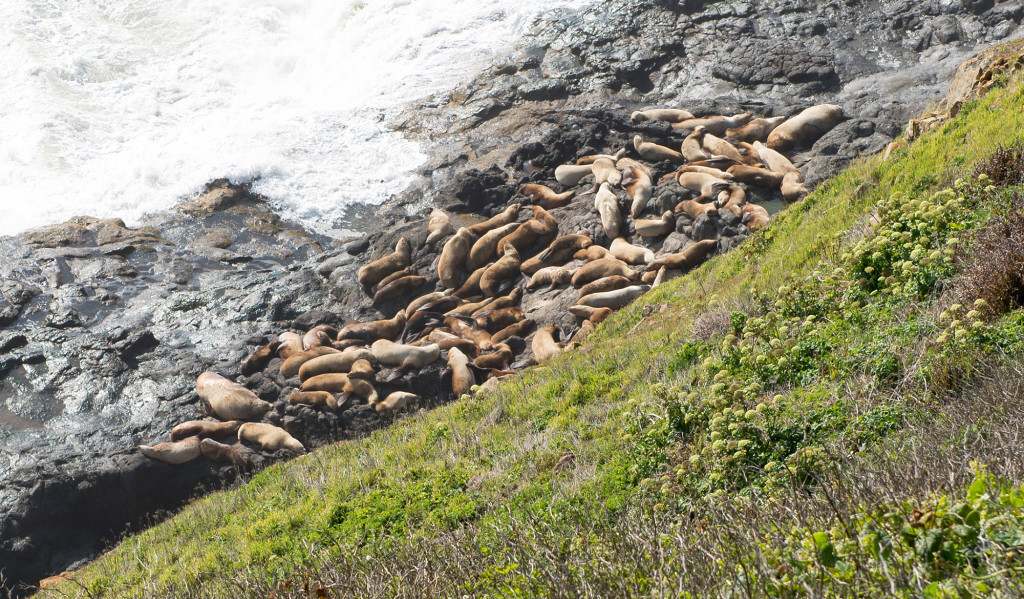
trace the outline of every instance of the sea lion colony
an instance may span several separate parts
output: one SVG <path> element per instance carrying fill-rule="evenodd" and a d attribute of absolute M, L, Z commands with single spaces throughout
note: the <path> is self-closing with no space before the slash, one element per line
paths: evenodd
<path fill-rule="evenodd" d="M 814 105 L 791 118 L 755 118 L 752 114 L 695 116 L 681 109 L 651 109 L 632 113 L 633 123 L 661 119 L 686 136 L 678 150 L 634 137 L 632 145 L 608 154 L 589 155 L 554 169 L 552 184 L 563 188 L 560 192 L 540 182 L 522 185 L 508 207 L 487 220 L 456 229 L 450 215 L 436 208 L 429 214 L 427 238 L 420 250 L 442 249 L 434 265 L 438 289 L 424 288 L 435 272 L 413 272 L 414 247 L 402 236 L 391 252 L 361 267 L 356 275 L 375 308 L 393 316 L 368 322 L 347 321 L 341 328 L 321 324 L 303 332 L 286 332 L 245 359 L 240 371 L 245 376 L 274 368 L 296 388 L 286 401 L 322 410 L 340 411 L 360 402 L 389 417 L 422 398 L 402 376 L 439 361 L 445 365 L 434 385 L 456 397 L 493 386 L 500 379 L 555 356 L 579 343 L 596 325 L 650 289 L 694 269 L 722 248 L 717 239 L 692 240 L 679 251 L 666 251 L 658 241 L 676 231 L 676 220 L 728 213 L 753 232 L 769 224 L 768 211 L 747 198 L 751 187 L 776 190 L 788 201 L 798 201 L 807 194 L 803 176 L 787 154 L 818 139 L 844 119 L 841 106 Z M 139 448 L 145 455 L 174 465 L 201 457 L 243 466 L 252 450 L 304 452 L 304 445 L 281 427 L 260 421 L 272 406 L 244 386 L 208 371 L 197 378 L 197 392 L 213 419 L 186 422 L 172 429 L 169 441 Z M 579 323 L 569 336 L 554 323 L 535 322 L 523 309 L 524 294 L 572 286 L 579 295 L 568 310 Z M 558 212 L 574 202 L 592 203 L 593 230 L 568 230 Z M 649 205 L 659 185 L 677 185 L 691 196 L 663 212 Z M 675 170 L 654 181 L 652 165 L 670 162 Z"/>

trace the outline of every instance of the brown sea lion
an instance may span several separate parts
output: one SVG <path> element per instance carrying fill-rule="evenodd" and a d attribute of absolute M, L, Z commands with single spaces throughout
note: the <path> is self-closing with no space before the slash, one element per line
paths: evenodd
<path fill-rule="evenodd" d="M 624 288 L 633 284 L 630 278 L 619 275 L 614 275 L 598 279 L 580 287 L 577 297 L 583 297 L 590 294 Z"/>
<path fill-rule="evenodd" d="M 703 126 L 697 126 L 684 140 L 681 145 L 681 153 L 687 162 L 693 162 L 706 160 L 712 157 L 706 152 L 703 147 L 703 139 L 707 129 Z"/>
<path fill-rule="evenodd" d="M 279 370 L 281 375 L 285 378 L 290 378 L 296 376 L 303 365 L 307 362 L 315 358 L 326 355 L 336 353 L 340 353 L 340 351 L 332 347 L 324 346 L 318 346 L 290 357 L 282 363 Z"/>
<path fill-rule="evenodd" d="M 595 244 L 576 252 L 573 257 L 579 260 L 583 260 L 589 262 L 606 258 L 614 258 L 614 257 L 607 248 Z"/>
<path fill-rule="evenodd" d="M 711 201 L 717 198 L 718 194 L 729 185 L 728 181 L 707 174 L 695 172 L 680 172 L 677 177 L 677 181 L 679 185 L 688 190 L 701 193 L 696 201 Z"/>
<path fill-rule="evenodd" d="M 708 256 L 719 248 L 719 241 L 715 240 L 703 240 L 692 245 L 681 252 L 664 256 L 648 264 L 646 268 L 648 272 L 657 270 L 663 267 L 687 271 L 697 267 L 707 260 Z"/>
<path fill-rule="evenodd" d="M 275 340 L 252 353 L 241 365 L 240 370 L 244 376 L 249 376 L 257 372 L 264 370 L 276 353 L 281 341 Z"/>
<path fill-rule="evenodd" d="M 653 108 L 639 111 L 634 111 L 631 115 L 631 121 L 635 123 L 653 120 L 658 120 L 673 123 L 679 122 L 694 118 L 693 114 L 687 111 L 679 109 Z"/>
<path fill-rule="evenodd" d="M 336 398 L 331 392 L 325 391 L 295 391 L 289 396 L 288 401 L 291 404 L 299 404 L 308 405 L 312 407 L 326 407 L 335 410 L 339 407 Z"/>
<path fill-rule="evenodd" d="M 485 308 L 494 298 L 485 298 L 476 302 L 465 303 L 453 309 L 449 310 L 446 314 L 451 315 L 451 314 L 463 316 L 469 316 L 478 311 Z"/>
<path fill-rule="evenodd" d="M 760 159 L 771 171 L 784 174 L 793 173 L 799 178 L 799 182 L 803 182 L 803 176 L 797 168 L 793 165 L 791 161 L 780 153 L 772 149 L 765 146 L 759 142 L 755 142 L 753 146 L 757 151 Z"/>
<path fill-rule="evenodd" d="M 531 348 L 536 362 L 539 363 L 549 360 L 559 354 L 562 350 L 562 346 L 554 339 L 554 333 L 559 329 L 553 325 L 548 325 L 537 330 L 531 342 Z"/>
<path fill-rule="evenodd" d="M 494 258 L 499 241 L 519 228 L 520 224 L 514 222 L 491 230 L 482 235 L 473 245 L 468 256 L 466 264 L 467 268 L 471 271 L 486 265 Z"/>
<path fill-rule="evenodd" d="M 671 233 L 675 230 L 675 218 L 672 211 L 665 211 L 659 219 L 637 219 L 635 222 L 636 233 L 645 238 L 652 238 L 663 237 Z"/>
<path fill-rule="evenodd" d="M 200 440 L 199 448 L 202 455 L 211 461 L 223 463 L 229 462 L 239 468 L 246 468 L 248 463 L 243 452 L 243 447 L 236 444 L 224 444 L 208 438 Z"/>
<path fill-rule="evenodd" d="M 445 323 L 454 334 L 474 342 L 480 350 L 485 351 L 492 349 L 491 335 L 487 331 L 476 326 L 474 322 L 468 322 L 462 318 L 458 317 L 450 317 L 445 319 Z"/>
<path fill-rule="evenodd" d="M 790 202 L 800 201 L 809 194 L 809 190 L 803 185 L 803 176 L 797 173 L 787 173 L 783 178 L 780 189 L 785 199 Z"/>
<path fill-rule="evenodd" d="M 256 444 L 266 451 L 273 451 L 284 449 L 301 453 L 305 451 L 303 445 L 282 428 L 267 423 L 245 423 L 238 430 L 238 440 Z"/>
<path fill-rule="evenodd" d="M 564 267 L 555 266 L 543 268 L 535 272 L 526 286 L 527 289 L 548 285 L 553 289 L 559 286 L 568 284 L 575 270 Z"/>
<path fill-rule="evenodd" d="M 449 350 L 447 365 L 451 373 L 453 394 L 458 397 L 469 393 L 472 386 L 476 384 L 475 378 L 469 366 L 469 357 L 457 348 L 454 347 Z"/>
<path fill-rule="evenodd" d="M 555 170 L 555 177 L 559 184 L 569 187 L 576 186 L 581 180 L 587 176 L 592 174 L 592 165 L 560 165 Z"/>
<path fill-rule="evenodd" d="M 596 159 L 592 166 L 592 171 L 594 175 L 594 183 L 595 187 L 600 186 L 606 182 L 614 186 L 620 184 L 622 179 L 622 175 L 616 167 L 615 162 L 609 157 L 602 156 Z"/>
<path fill-rule="evenodd" d="M 757 141 L 765 141 L 770 133 L 780 124 L 785 121 L 785 117 L 779 116 L 780 117 L 760 118 L 756 118 L 745 124 L 735 128 L 731 128 L 725 131 L 725 137 L 734 139 L 738 142 L 744 142 L 751 143 Z"/>
<path fill-rule="evenodd" d="M 491 230 L 508 224 L 516 221 L 518 213 L 521 207 L 520 203 L 512 203 L 505 210 L 489 219 L 466 228 L 469 233 L 474 237 L 478 237 Z"/>
<path fill-rule="evenodd" d="M 430 344 L 419 347 L 401 344 L 382 339 L 374 342 L 371 348 L 374 358 L 382 364 L 397 367 L 401 373 L 413 369 L 418 369 L 437 360 L 440 354 L 440 348 L 435 344 Z"/>
<path fill-rule="evenodd" d="M 654 259 L 654 252 L 648 248 L 628 243 L 623 237 L 618 237 L 610 243 L 609 251 L 613 257 L 631 265 L 644 264 Z"/>
<path fill-rule="evenodd" d="M 453 233 L 454 229 L 448 214 L 441 210 L 437 209 L 433 209 L 429 215 L 428 226 L 428 235 L 425 241 L 425 245 L 432 245 L 444 238 Z"/>
<path fill-rule="evenodd" d="M 737 165 L 729 168 L 728 172 L 733 175 L 734 179 L 738 182 L 765 188 L 776 189 L 780 187 L 783 179 L 784 173 L 778 173 L 770 170 L 742 165 Z"/>
<path fill-rule="evenodd" d="M 291 356 L 300 353 L 304 350 L 302 336 L 293 332 L 285 332 L 280 334 L 277 340 L 278 342 L 277 355 L 282 359 L 286 359 Z"/>
<path fill-rule="evenodd" d="M 572 278 L 572 285 L 578 288 L 593 281 L 610 276 L 617 275 L 626 277 L 635 280 L 639 278 L 639 274 L 631 269 L 626 263 L 614 258 L 602 258 L 587 263 L 578 269 Z"/>
<path fill-rule="evenodd" d="M 396 271 L 411 265 L 412 248 L 408 240 L 403 236 L 396 244 L 394 252 L 371 262 L 358 270 L 357 279 L 363 287 L 370 287 L 392 273 Z"/>
<path fill-rule="evenodd" d="M 368 349 L 350 349 L 345 351 L 316 357 L 302 364 L 298 371 L 299 379 L 303 381 L 321 374 L 336 373 L 348 373 L 357 360 L 365 359 L 373 355 Z"/>
<path fill-rule="evenodd" d="M 571 338 L 566 347 L 569 348 L 575 348 L 579 346 L 583 340 L 595 330 L 595 326 L 594 323 L 588 320 L 584 320 L 581 324 L 581 326 Z"/>
<path fill-rule="evenodd" d="M 303 335 L 303 345 L 307 350 L 319 346 L 330 346 L 338 333 L 338 329 L 333 326 L 325 324 L 321 324 L 312 328 Z"/>
<path fill-rule="evenodd" d="M 407 267 L 389 275 L 371 288 L 375 292 L 396 280 L 415 273 L 411 267 Z"/>
<path fill-rule="evenodd" d="M 392 415 L 419 399 L 419 395 L 403 391 L 395 391 L 390 394 L 383 400 L 375 404 L 374 407 L 377 412 L 386 415 Z"/>
<path fill-rule="evenodd" d="M 576 162 L 577 165 L 593 165 L 598 160 L 603 158 L 615 162 L 624 156 L 626 152 L 626 148 L 622 148 L 614 154 L 598 154 L 588 155 L 578 158 Z"/>
<path fill-rule="evenodd" d="M 430 292 L 411 301 L 405 309 L 405 314 L 410 315 L 414 313 L 424 306 L 451 296 L 446 295 L 444 292 Z"/>
<path fill-rule="evenodd" d="M 473 365 L 479 368 L 494 369 L 503 370 L 507 368 L 514 356 L 512 349 L 507 344 L 501 343 L 494 346 L 492 352 L 478 356 L 473 362 Z"/>
<path fill-rule="evenodd" d="M 524 184 L 518 190 L 516 195 L 529 199 L 532 204 L 540 206 L 548 210 L 563 207 L 569 204 L 575 195 L 575 190 L 570 190 L 560 194 L 555 192 L 548 187 L 540 184 Z"/>
<path fill-rule="evenodd" d="M 741 220 L 750 230 L 755 231 L 762 229 L 770 223 L 770 216 L 767 211 L 761 206 L 754 204 L 747 204 L 742 207 L 742 216 Z"/>
<path fill-rule="evenodd" d="M 208 404 L 214 416 L 222 420 L 248 420 L 260 418 L 271 409 L 271 404 L 261 399 L 248 389 L 241 385 L 212 372 L 207 371 L 199 375 L 196 382 L 197 395 Z"/>
<path fill-rule="evenodd" d="M 468 228 L 461 228 L 444 245 L 438 261 L 438 274 L 440 280 L 447 290 L 457 288 L 463 272 L 463 268 L 472 246 L 473 235 Z"/>
<path fill-rule="evenodd" d="M 176 465 L 182 464 L 198 458 L 201 454 L 199 437 L 189 437 L 179 441 L 159 443 L 153 446 L 141 445 L 138 448 L 141 453 L 146 456 L 169 464 Z"/>
<path fill-rule="evenodd" d="M 801 145 L 809 145 L 839 124 L 844 118 L 844 113 L 841 106 L 829 104 L 820 104 L 806 109 L 797 115 L 787 120 L 774 129 L 768 137 L 766 146 L 777 151 L 784 152 Z"/>
<path fill-rule="evenodd" d="M 642 135 L 636 134 L 633 139 L 633 144 L 635 149 L 641 158 L 650 162 L 659 162 L 665 160 L 676 162 L 684 162 L 682 154 L 670 148 L 653 143 L 644 141 Z"/>
<path fill-rule="evenodd" d="M 407 320 L 405 310 L 400 310 L 393 318 L 361 323 L 350 324 L 342 328 L 338 335 L 338 340 L 349 339 L 359 339 L 367 343 L 371 343 L 379 339 L 393 339 L 400 335 L 404 328 Z"/>
<path fill-rule="evenodd" d="M 520 275 L 520 267 L 521 263 L 518 252 L 513 244 L 504 242 L 503 247 L 503 256 L 486 269 L 480 281 L 480 288 L 484 295 L 490 297 L 497 297 L 500 293 L 502 284 L 507 280 Z"/>
<path fill-rule="evenodd" d="M 463 338 L 445 330 L 434 329 L 427 338 L 427 342 L 437 344 L 441 350 L 449 350 L 453 348 L 457 348 L 469 357 L 475 357 L 479 354 L 479 349 L 473 341 Z"/>
<path fill-rule="evenodd" d="M 406 295 L 426 283 L 426 278 L 418 275 L 409 275 L 398 279 L 381 288 L 373 297 L 372 304 L 376 306 Z"/>
<path fill-rule="evenodd" d="M 195 420 L 182 423 L 174 427 L 170 433 L 170 437 L 171 441 L 178 441 L 190 437 L 197 437 L 201 439 L 210 437 L 219 438 L 235 435 L 241 422 L 236 420 L 224 422 L 201 420 Z"/>
<path fill-rule="evenodd" d="M 742 187 L 733 185 L 722 191 L 719 197 L 719 202 L 722 209 L 730 210 L 738 219 L 741 215 L 741 208 L 746 202 L 746 192 Z"/>
<path fill-rule="evenodd" d="M 592 294 L 581 298 L 577 300 L 577 305 L 589 306 L 596 308 L 609 308 L 613 310 L 619 309 L 629 304 L 648 290 L 650 286 L 642 284 L 604 292 Z"/>
<path fill-rule="evenodd" d="M 371 382 L 365 379 L 354 377 L 341 373 L 330 373 L 315 376 L 303 382 L 301 388 L 303 392 L 322 391 L 342 394 L 338 404 L 347 400 L 349 396 L 354 395 L 373 403 L 377 400 L 377 393 Z"/>
<path fill-rule="evenodd" d="M 728 129 L 739 127 L 749 122 L 754 117 L 749 113 L 743 113 L 731 116 L 717 115 L 691 119 L 672 124 L 673 128 L 681 130 L 693 130 L 699 126 L 705 127 L 707 133 L 718 135 L 724 135 Z"/>
<path fill-rule="evenodd" d="M 713 156 L 721 156 L 739 162 L 744 162 L 744 158 L 733 144 L 721 138 L 709 133 L 705 133 L 702 142 L 703 148 Z"/>
<path fill-rule="evenodd" d="M 517 306 L 511 306 L 494 310 L 485 311 L 473 316 L 477 326 L 493 333 L 519 321 L 524 317 L 523 310 Z"/>
<path fill-rule="evenodd" d="M 482 266 L 471 273 L 464 283 L 457 289 L 451 293 L 452 296 L 464 299 L 473 297 L 482 293 L 479 287 L 479 283 L 482 276 L 488 266 Z"/>
<path fill-rule="evenodd" d="M 588 232 L 580 234 L 571 234 L 558 237 L 543 251 L 539 253 L 536 257 L 526 261 L 521 266 L 522 272 L 528 275 L 534 274 L 539 270 L 547 266 L 559 266 L 569 261 L 576 252 L 593 244 Z"/>
<path fill-rule="evenodd" d="M 604 230 L 609 239 L 613 239 L 619 236 L 622 227 L 623 221 L 618 202 L 618 198 L 607 183 L 604 183 L 595 196 L 594 208 L 599 213 Z"/>
<path fill-rule="evenodd" d="M 512 337 L 524 337 L 532 330 L 536 323 L 533 319 L 525 318 L 500 330 L 491 336 L 492 344 L 500 344 Z"/>
<path fill-rule="evenodd" d="M 376 372 L 376 371 L 369 359 L 363 358 L 353 363 L 348 373 L 350 379 L 362 379 L 373 382 Z"/>
<path fill-rule="evenodd" d="M 711 216 L 717 215 L 717 209 L 713 203 L 702 203 L 691 200 L 683 200 L 675 206 L 674 211 L 676 215 L 686 214 L 689 218 L 694 220 L 703 214 L 707 214 Z"/>
<path fill-rule="evenodd" d="M 596 325 L 601 323 L 614 313 L 614 310 L 606 307 L 596 308 L 588 306 L 574 305 L 569 308 L 570 312 L 579 318 L 589 321 Z"/>
<path fill-rule="evenodd" d="M 515 286 L 507 295 L 496 297 L 491 299 L 483 306 L 472 314 L 475 316 L 482 312 L 510 307 L 519 305 L 522 299 L 523 293 L 523 289 Z"/>
<path fill-rule="evenodd" d="M 617 167 L 623 170 L 622 185 L 633 200 L 630 211 L 631 215 L 635 218 L 643 213 L 653 194 L 652 173 L 646 166 L 634 160 L 627 158 L 623 158 L 617 162 Z"/>

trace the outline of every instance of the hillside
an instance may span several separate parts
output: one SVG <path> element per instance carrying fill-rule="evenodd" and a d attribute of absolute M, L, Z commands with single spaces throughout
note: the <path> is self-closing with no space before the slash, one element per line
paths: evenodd
<path fill-rule="evenodd" d="M 506 381 L 494 390 L 416 415 L 362 439 L 325 447 L 295 461 L 272 466 L 238 489 L 211 494 L 158 526 L 127 540 L 45 596 L 382 597 L 465 596 L 925 596 L 1018 595 L 1024 591 L 1024 464 L 1020 461 L 1024 406 L 1022 383 L 1024 336 L 1024 88 L 1016 77 L 961 107 L 956 117 L 888 156 L 862 160 L 791 208 L 738 249 L 656 289 L 602 324 L 583 347 Z"/>

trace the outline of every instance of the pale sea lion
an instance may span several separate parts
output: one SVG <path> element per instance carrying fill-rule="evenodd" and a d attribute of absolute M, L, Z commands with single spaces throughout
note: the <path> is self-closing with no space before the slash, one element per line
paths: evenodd
<path fill-rule="evenodd" d="M 803 176 L 797 168 L 793 165 L 791 161 L 780 153 L 772 149 L 765 146 L 759 142 L 755 142 L 753 146 L 756 150 L 761 161 L 771 170 L 775 172 L 784 174 L 793 173 L 798 176 L 799 182 L 803 182 Z"/>
<path fill-rule="evenodd" d="M 784 175 L 780 189 L 785 199 L 790 202 L 800 201 L 810 193 L 808 189 L 803 184 L 803 177 L 798 173 L 788 173 Z"/>
<path fill-rule="evenodd" d="M 448 289 L 454 289 L 458 286 L 463 270 L 463 268 L 472 246 L 473 234 L 466 228 L 461 228 L 444 245 L 438 261 L 438 273 L 440 281 Z"/>
<path fill-rule="evenodd" d="M 525 184 L 519 188 L 516 195 L 529 199 L 534 205 L 538 205 L 546 209 L 553 209 L 563 207 L 569 204 L 575 195 L 575 190 L 570 190 L 560 194 L 555 192 L 548 187 L 540 184 Z"/>
<path fill-rule="evenodd" d="M 631 269 L 626 263 L 614 258 L 603 258 L 586 263 L 582 267 L 581 266 L 573 276 L 571 281 L 573 286 L 578 288 L 593 281 L 610 276 L 617 275 L 623 276 L 634 280 L 639 278 L 639 274 Z"/>
<path fill-rule="evenodd" d="M 401 297 L 420 287 L 426 283 L 426 278 L 418 275 L 408 275 L 398 279 L 381 288 L 373 297 L 372 304 L 376 306 Z"/>
<path fill-rule="evenodd" d="M 153 446 L 141 445 L 138 448 L 141 453 L 146 456 L 169 464 L 176 465 L 182 464 L 198 458 L 201 454 L 199 437 L 189 437 L 179 441 L 157 443 Z"/>
<path fill-rule="evenodd" d="M 286 359 L 291 356 L 303 352 L 304 348 L 301 335 L 293 332 L 285 332 L 280 334 L 277 340 L 278 342 L 277 355 L 282 359 Z"/>
<path fill-rule="evenodd" d="M 491 336 L 492 344 L 500 344 L 512 337 L 524 337 L 532 330 L 536 323 L 533 319 L 525 318 L 518 322 L 510 325 L 500 330 Z"/>
<path fill-rule="evenodd" d="M 619 236 L 623 222 L 618 203 L 618 199 L 607 182 L 600 187 L 595 197 L 594 209 L 599 213 L 604 230 L 609 239 L 613 239 Z"/>
<path fill-rule="evenodd" d="M 722 209 L 726 209 L 733 213 L 738 219 L 741 215 L 741 208 L 746 202 L 746 192 L 741 186 L 731 186 L 719 194 L 719 203 Z"/>
<path fill-rule="evenodd" d="M 648 248 L 628 243 L 623 237 L 618 237 L 611 242 L 609 250 L 612 256 L 630 265 L 645 264 L 654 259 L 654 252 Z"/>
<path fill-rule="evenodd" d="M 596 308 L 609 308 L 613 310 L 617 310 L 627 305 L 639 297 L 649 289 L 649 285 L 636 285 L 616 290 L 592 294 L 581 298 L 577 301 L 577 305 L 589 306 Z"/>
<path fill-rule="evenodd" d="M 617 167 L 623 169 L 622 185 L 633 200 L 630 211 L 631 215 L 635 218 L 644 211 L 653 193 L 652 173 L 646 166 L 632 159 L 624 158 L 617 162 Z"/>
<path fill-rule="evenodd" d="M 520 225 L 514 222 L 491 230 L 480 236 L 473 245 L 469 253 L 466 264 L 467 268 L 471 271 L 487 264 L 493 259 L 499 242 L 505 237 L 516 230 Z"/>
<path fill-rule="evenodd" d="M 667 255 L 657 259 L 647 265 L 647 272 L 655 271 L 663 267 L 671 269 L 690 270 L 700 265 L 707 259 L 710 254 L 718 249 L 720 244 L 717 240 L 702 240 L 692 245 L 683 251 L 678 253 Z"/>
<path fill-rule="evenodd" d="M 765 169 L 742 165 L 737 165 L 729 168 L 728 172 L 733 175 L 734 179 L 739 182 L 760 187 L 772 189 L 776 189 L 781 186 L 784 174 Z"/>
<path fill-rule="evenodd" d="M 540 363 L 549 360 L 559 354 L 562 350 L 562 346 L 555 340 L 554 334 L 558 327 L 553 325 L 549 325 L 538 329 L 532 340 L 531 346 L 536 362 Z"/>
<path fill-rule="evenodd" d="M 333 410 L 337 409 L 338 405 L 336 398 L 331 392 L 325 391 L 295 391 L 289 396 L 288 401 L 291 404 L 299 404 L 308 405 L 312 407 L 327 407 Z"/>
<path fill-rule="evenodd" d="M 473 341 L 464 338 L 444 330 L 436 329 L 425 339 L 429 343 L 434 343 L 438 345 L 441 350 L 449 350 L 453 348 L 457 348 L 469 357 L 475 357 L 479 354 L 479 349 Z"/>
<path fill-rule="evenodd" d="M 379 413 L 386 414 L 392 414 L 404 408 L 411 403 L 419 399 L 418 395 L 412 393 L 401 391 L 395 391 L 388 395 L 385 399 L 374 405 L 375 410 Z"/>
<path fill-rule="evenodd" d="M 569 187 L 575 186 L 585 177 L 592 174 L 592 169 L 591 165 L 560 165 L 555 170 L 555 179 L 562 185 Z"/>
<path fill-rule="evenodd" d="M 638 134 L 633 137 L 634 147 L 641 158 L 650 162 L 659 162 L 665 160 L 676 162 L 683 162 L 683 157 L 680 153 L 670 148 L 649 142 L 645 142 L 642 136 Z"/>
<path fill-rule="evenodd" d="M 504 242 L 503 256 L 486 269 L 480 281 L 480 288 L 485 296 L 492 297 L 499 295 L 501 286 L 505 281 L 520 275 L 520 267 L 521 263 L 518 252 L 513 244 Z"/>
<path fill-rule="evenodd" d="M 632 285 L 632 280 L 627 277 L 619 275 L 611 275 L 588 283 L 579 288 L 578 297 L 583 297 L 587 295 L 620 289 Z"/>
<path fill-rule="evenodd" d="M 377 393 L 371 382 L 363 378 L 354 377 L 341 373 L 330 373 L 315 376 L 303 382 L 301 386 L 301 391 L 305 392 L 322 391 L 342 394 L 341 402 L 345 402 L 350 395 L 355 395 L 373 403 L 377 400 Z"/>
<path fill-rule="evenodd" d="M 412 369 L 418 369 L 437 360 L 440 354 L 440 348 L 435 344 L 429 344 L 420 347 L 395 343 L 389 340 L 382 339 L 373 343 L 371 350 L 375 359 L 382 364 L 397 367 L 402 373 Z"/>
<path fill-rule="evenodd" d="M 495 228 L 503 226 L 516 221 L 518 213 L 521 207 L 520 203 L 513 203 L 500 213 L 482 222 L 466 228 L 469 233 L 475 237 L 479 236 Z"/>
<path fill-rule="evenodd" d="M 689 119 L 693 119 L 694 115 L 687 111 L 679 109 L 654 108 L 638 111 L 634 111 L 631 115 L 631 121 L 635 123 L 652 120 L 658 120 L 673 123 L 681 122 Z"/>
<path fill-rule="evenodd" d="M 697 126 L 684 140 L 681 145 L 681 153 L 687 162 L 693 162 L 707 160 L 712 156 L 703 149 L 703 139 L 707 130 L 705 126 Z"/>
<path fill-rule="evenodd" d="M 552 289 L 569 283 L 574 271 L 565 267 L 554 266 L 543 268 L 535 272 L 526 286 L 529 289 L 545 285 L 549 285 Z"/>
<path fill-rule="evenodd" d="M 521 269 L 525 274 L 532 275 L 545 266 L 559 266 L 570 260 L 576 252 L 593 244 L 588 232 L 580 234 L 571 234 L 558 237 L 543 251 L 534 258 L 528 260 L 521 265 Z"/>
<path fill-rule="evenodd" d="M 675 230 L 675 218 L 672 211 L 665 211 L 659 219 L 637 219 L 635 222 L 636 233 L 645 238 L 654 238 L 666 236 Z"/>
<path fill-rule="evenodd" d="M 608 157 L 602 156 L 593 162 L 592 169 L 595 178 L 594 185 L 599 186 L 605 183 L 613 185 L 619 185 L 623 177 L 616 167 L 615 162 Z"/>
<path fill-rule="evenodd" d="M 215 462 L 229 462 L 240 468 L 244 468 L 249 465 L 239 446 L 234 444 L 224 444 L 208 438 L 200 440 L 199 448 L 202 455 L 208 459 Z"/>
<path fill-rule="evenodd" d="M 298 370 L 298 376 L 302 382 L 319 374 L 337 373 L 348 373 L 353 364 L 358 360 L 372 357 L 372 353 L 367 349 L 350 349 L 345 351 L 316 357 L 304 363 Z"/>
<path fill-rule="evenodd" d="M 599 324 L 612 314 L 615 313 L 613 309 L 604 307 L 598 308 L 582 305 L 574 305 L 569 308 L 570 313 L 581 319 L 588 320 L 595 324 Z"/>
<path fill-rule="evenodd" d="M 247 420 L 260 418 L 271 409 L 271 404 L 261 399 L 248 389 L 243 386 L 215 373 L 207 371 L 199 375 L 196 382 L 196 387 L 199 397 L 207 403 L 215 416 L 222 420 Z"/>
<path fill-rule="evenodd" d="M 710 133 L 705 133 L 702 142 L 704 149 L 714 156 L 721 156 L 739 162 L 744 162 L 744 158 L 733 144 L 725 140 Z"/>
<path fill-rule="evenodd" d="M 726 181 L 731 181 L 734 177 L 727 172 L 717 168 L 693 164 L 681 167 L 673 172 L 663 176 L 663 182 L 668 180 L 677 178 L 680 173 L 694 172 L 698 173 L 702 173 L 713 176 Z"/>
<path fill-rule="evenodd" d="M 744 142 L 751 143 L 757 141 L 765 141 L 770 133 L 780 124 L 785 121 L 785 117 L 779 116 L 778 117 L 762 118 L 754 119 L 747 123 L 738 127 L 729 129 L 725 131 L 726 137 L 734 139 L 739 142 Z"/>
<path fill-rule="evenodd" d="M 448 214 L 441 210 L 437 209 L 433 209 L 429 215 L 428 226 L 429 234 L 425 241 L 425 245 L 431 245 L 453 233 L 454 229 Z"/>
<path fill-rule="evenodd" d="M 245 423 L 238 430 L 238 440 L 256 444 L 266 451 L 273 451 L 284 449 L 301 453 L 305 451 L 304 447 L 301 443 L 282 428 L 267 423 Z"/>
<path fill-rule="evenodd" d="M 260 371 L 264 370 L 270 361 L 277 352 L 277 350 L 280 345 L 280 341 L 275 340 L 252 353 L 242 364 L 240 370 L 242 375 L 249 376 Z"/>
<path fill-rule="evenodd" d="M 368 343 L 382 338 L 393 339 L 401 333 L 406 323 L 406 310 L 400 310 L 393 318 L 361 323 L 350 324 L 342 328 L 339 332 L 338 339 L 359 339 Z"/>
<path fill-rule="evenodd" d="M 453 393 L 457 398 L 469 393 L 472 386 L 476 384 L 475 378 L 469 367 L 469 359 L 462 351 L 454 347 L 449 350 L 447 365 L 451 372 Z"/>
<path fill-rule="evenodd" d="M 174 427 L 170 433 L 170 437 L 171 441 L 178 441 L 190 437 L 199 437 L 200 439 L 212 437 L 218 438 L 235 435 L 241 422 L 236 420 L 224 422 L 201 420 L 195 420 L 182 423 Z"/>
<path fill-rule="evenodd" d="M 707 133 L 718 135 L 724 135 L 728 129 L 739 127 L 749 122 L 754 117 L 749 113 L 743 113 L 731 116 L 717 115 L 685 120 L 677 123 L 672 124 L 673 128 L 684 130 L 692 130 L 699 126 L 705 127 Z"/>
<path fill-rule="evenodd" d="M 694 220 L 703 214 L 707 214 L 711 216 L 717 215 L 717 210 L 714 204 L 710 203 L 702 203 L 692 200 L 683 200 L 675 206 L 674 211 L 676 215 L 685 214 L 690 218 Z"/>
<path fill-rule="evenodd" d="M 352 365 L 348 373 L 350 379 L 363 379 L 372 382 L 376 374 L 376 372 L 370 360 L 366 358 L 362 358 L 355 361 Z"/>
<path fill-rule="evenodd" d="M 319 346 L 305 351 L 290 357 L 282 363 L 279 370 L 281 375 L 286 378 L 290 378 L 297 375 L 302 365 L 311 360 L 318 357 L 334 353 L 339 353 L 339 350 L 332 347 L 323 346 Z"/>
<path fill-rule="evenodd" d="M 761 206 L 754 204 L 747 204 L 742 207 L 742 216 L 741 220 L 750 230 L 755 231 L 762 229 L 770 223 L 770 216 L 767 211 Z"/>
<path fill-rule="evenodd" d="M 615 258 L 607 249 L 602 246 L 595 244 L 576 252 L 573 257 L 578 260 L 582 260 L 589 262 L 606 258 Z"/>
<path fill-rule="evenodd" d="M 694 172 L 680 172 L 677 177 L 677 181 L 679 185 L 688 190 L 701 193 L 697 200 L 709 201 L 715 199 L 720 191 L 728 187 L 729 183 L 723 179 L 702 173 Z"/>
<path fill-rule="evenodd" d="M 800 145 L 809 145 L 821 137 L 841 122 L 845 116 L 841 106 L 829 104 L 820 104 L 806 109 L 794 117 L 787 120 L 774 129 L 768 137 L 766 146 L 780 152 L 788 151 Z"/>
<path fill-rule="evenodd" d="M 377 283 L 385 277 L 394 272 L 411 265 L 411 243 L 403 236 L 396 244 L 394 252 L 371 262 L 358 270 L 357 279 L 362 286 L 369 287 Z"/>

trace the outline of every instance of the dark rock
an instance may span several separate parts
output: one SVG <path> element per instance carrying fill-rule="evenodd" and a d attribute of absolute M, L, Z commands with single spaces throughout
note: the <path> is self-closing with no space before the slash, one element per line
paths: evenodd
<path fill-rule="evenodd" d="M 692 228 L 692 232 L 689 236 L 695 241 L 699 241 L 711 239 L 716 239 L 718 235 L 719 224 L 718 219 L 709 218 L 707 214 L 700 214 L 694 221 Z"/>

